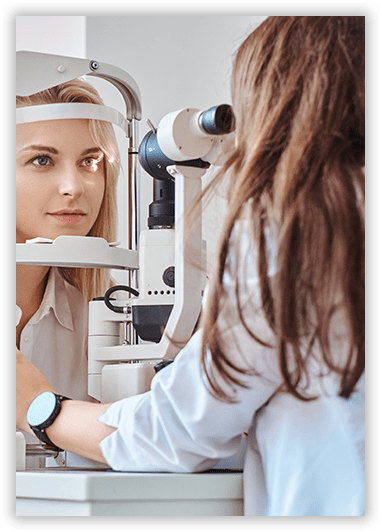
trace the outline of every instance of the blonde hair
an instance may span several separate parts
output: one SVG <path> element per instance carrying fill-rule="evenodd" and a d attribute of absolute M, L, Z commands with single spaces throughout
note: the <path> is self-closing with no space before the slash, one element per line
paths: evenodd
<path fill-rule="evenodd" d="M 117 179 L 120 168 L 120 157 L 117 143 L 112 125 L 106 121 L 89 120 L 89 128 L 91 137 L 104 154 L 105 174 L 105 191 L 99 215 L 87 236 L 100 237 L 109 242 L 115 241 L 117 236 L 117 208 L 116 195 Z M 88 83 L 81 79 L 76 79 L 26 97 L 16 96 L 16 107 L 23 107 L 46 104 L 59 103 L 89 103 L 102 105 L 102 101 L 97 91 Z M 66 281 L 80 290 L 84 297 L 88 301 L 95 297 L 103 296 L 112 283 L 108 269 L 76 268 L 59 268 L 60 273 Z"/>

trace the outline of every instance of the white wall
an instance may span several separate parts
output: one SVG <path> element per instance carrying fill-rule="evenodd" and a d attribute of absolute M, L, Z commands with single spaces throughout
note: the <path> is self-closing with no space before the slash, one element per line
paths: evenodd
<path fill-rule="evenodd" d="M 86 58 L 86 16 L 18 16 L 16 19 L 16 51 L 23 50 Z"/>
<path fill-rule="evenodd" d="M 148 118 L 156 125 L 166 113 L 189 106 L 204 109 L 222 103 L 230 103 L 229 82 L 233 54 L 245 37 L 249 33 L 266 18 L 265 16 L 199 15 L 70 16 L 16 16 L 16 50 L 29 50 L 69 56 L 85 57 L 113 64 L 125 70 L 134 77 L 142 93 L 143 117 L 140 128 L 140 138 L 149 130 L 144 121 Z M 208 259 L 212 258 L 225 206 L 224 198 L 216 197 L 203 215 L 203 235 L 208 244 Z M 98 88 L 106 104 L 124 111 L 123 101 L 118 91 L 107 82 L 90 78 L 91 82 Z M 145 228 L 148 205 L 152 200 L 152 179 L 141 171 L 141 227 Z M 126 184 L 122 177 L 119 186 L 119 239 L 126 245 Z M 118 138 L 124 161 L 126 152 L 122 134 L 117 130 Z M 213 172 L 209 172 L 204 179 L 206 183 Z"/>
<path fill-rule="evenodd" d="M 87 16 L 87 52 L 89 58 L 114 64 L 127 71 L 136 80 L 142 95 L 143 118 L 140 127 L 140 138 L 149 130 L 145 122 L 148 117 L 155 126 L 166 113 L 189 106 L 204 109 L 222 103 L 230 103 L 230 74 L 233 54 L 245 37 L 267 17 L 263 16 L 196 15 L 173 15 Z M 221 219 L 216 213 L 223 215 L 225 204 L 222 199 L 216 198 L 205 212 L 203 219 L 203 235 L 208 244 L 208 260 L 213 254 Z M 146 225 L 147 207 L 152 200 L 152 179 L 142 172 L 142 183 L 141 222 L 142 228 Z M 110 100 L 105 103 L 116 102 L 111 91 Z M 122 100 L 118 109 L 123 110 Z M 206 182 L 211 173 L 204 178 Z"/>

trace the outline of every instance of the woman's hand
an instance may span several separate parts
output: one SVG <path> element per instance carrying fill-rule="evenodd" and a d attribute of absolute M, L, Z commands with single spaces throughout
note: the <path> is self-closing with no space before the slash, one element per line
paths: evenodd
<path fill-rule="evenodd" d="M 27 411 L 34 398 L 46 391 L 54 391 L 50 384 L 42 374 L 32 363 L 28 361 L 22 353 L 16 347 L 16 428 L 32 433 L 26 419 Z"/>

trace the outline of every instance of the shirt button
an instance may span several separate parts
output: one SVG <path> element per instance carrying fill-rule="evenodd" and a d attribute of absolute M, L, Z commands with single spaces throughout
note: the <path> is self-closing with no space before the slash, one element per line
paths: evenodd
<path fill-rule="evenodd" d="M 31 338 L 32 337 L 28 336 L 24 338 L 25 343 L 30 343 L 31 342 Z"/>

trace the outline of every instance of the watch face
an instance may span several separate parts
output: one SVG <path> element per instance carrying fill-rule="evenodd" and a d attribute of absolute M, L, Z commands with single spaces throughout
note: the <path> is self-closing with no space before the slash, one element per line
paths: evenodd
<path fill-rule="evenodd" d="M 55 395 L 51 392 L 44 392 L 38 396 L 34 399 L 29 407 L 27 414 L 27 420 L 29 425 L 37 427 L 44 422 L 50 417 L 54 410 L 56 405 L 56 399 Z"/>

